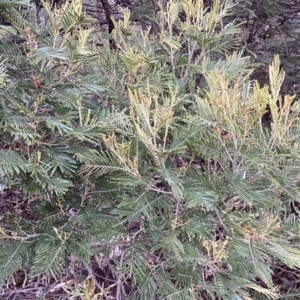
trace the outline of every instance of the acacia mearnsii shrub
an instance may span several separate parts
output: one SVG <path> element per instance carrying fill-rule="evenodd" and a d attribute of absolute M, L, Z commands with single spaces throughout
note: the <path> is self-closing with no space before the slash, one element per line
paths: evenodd
<path fill-rule="evenodd" d="M 1 188 L 0 251 L 2 290 L 0 296 L 4 299 L 67 299 L 225 299 L 296 299 L 299 294 L 297 283 L 300 265 L 299 232 L 299 105 L 293 102 L 293 96 L 279 96 L 285 72 L 280 69 L 280 59 L 276 55 L 269 69 L 269 84 L 264 86 L 249 80 L 253 67 L 236 47 L 238 27 L 231 23 L 223 25 L 222 19 L 231 13 L 233 1 L 216 1 L 209 9 L 205 9 L 201 0 L 171 1 L 149 20 L 149 27 L 145 30 L 131 26 L 130 11 L 124 11 L 123 20 L 114 21 L 114 30 L 109 38 L 101 33 L 82 9 L 82 1 L 76 0 L 54 9 L 43 0 L 42 21 L 37 22 L 33 6 L 12 7 L 13 2 L 1 4 L 1 13 L 9 24 L 1 27 L 0 51 L 2 59 L 0 74 L 1 82 L 0 122 L 1 130 L 0 170 Z M 271 115 L 271 123 L 262 122 L 267 106 Z"/>

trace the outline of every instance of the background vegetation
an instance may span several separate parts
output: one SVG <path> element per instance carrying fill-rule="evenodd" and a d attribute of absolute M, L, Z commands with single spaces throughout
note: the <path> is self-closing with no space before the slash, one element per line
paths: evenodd
<path fill-rule="evenodd" d="M 114 6 L 107 1 L 85 2 L 75 0 L 71 3 L 39 1 L 0 1 L 1 16 L 0 117 L 0 242 L 0 299 L 252 299 L 298 299 L 300 294 L 299 279 L 300 260 L 299 237 L 299 104 L 292 92 L 298 89 L 296 66 L 290 61 L 298 55 L 295 43 L 297 28 L 286 27 L 285 35 L 276 31 L 281 26 L 297 24 L 298 9 L 296 3 L 287 2 L 279 15 L 276 2 L 218 1 L 140 1 L 116 1 Z M 282 66 L 290 66 L 286 82 Z"/>

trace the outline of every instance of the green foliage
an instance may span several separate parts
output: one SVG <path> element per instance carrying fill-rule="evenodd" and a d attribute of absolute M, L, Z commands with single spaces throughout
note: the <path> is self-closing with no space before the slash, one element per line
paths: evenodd
<path fill-rule="evenodd" d="M 300 269 L 299 228 L 298 214 L 299 200 L 299 106 L 289 94 L 281 98 L 280 91 L 284 76 L 278 55 L 269 68 L 270 85 L 263 86 L 249 80 L 253 66 L 241 53 L 235 52 L 237 27 L 233 22 L 225 26 L 222 21 L 233 8 L 233 1 L 215 1 L 211 9 L 205 9 L 201 0 L 171 1 L 152 20 L 154 27 L 132 33 L 129 11 L 124 11 L 124 20 L 114 21 L 115 28 L 112 34 L 116 49 L 111 49 L 105 37 L 98 37 L 104 46 L 95 46 L 93 21 L 85 15 L 79 0 L 55 10 L 43 2 L 48 21 L 43 25 L 28 17 L 35 14 L 14 10 L 8 20 L 24 41 L 22 45 L 13 44 L 9 32 L 0 43 L 0 54 L 4 59 L 0 70 L 1 86 L 0 123 L 1 129 L 0 174 L 1 192 L 15 191 L 32 204 L 33 215 L 24 214 L 14 210 L 0 219 L 1 280 L 12 276 L 16 270 L 26 270 L 30 278 L 41 276 L 58 278 L 64 269 L 80 264 L 88 270 L 86 281 L 73 287 L 73 297 L 84 299 L 115 293 L 117 299 L 271 299 L 288 297 L 294 293 L 293 288 L 278 287 L 273 278 L 280 268 Z M 113 273 L 113 281 L 101 281 L 90 270 L 96 263 L 102 272 Z M 270 110 L 272 121 L 269 125 L 262 122 L 267 106 Z M 70 293 L 67 282 L 63 288 Z"/>

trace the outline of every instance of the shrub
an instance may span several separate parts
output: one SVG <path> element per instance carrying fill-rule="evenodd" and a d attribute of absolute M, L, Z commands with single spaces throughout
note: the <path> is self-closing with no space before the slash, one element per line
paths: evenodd
<path fill-rule="evenodd" d="M 1 277 L 4 281 L 18 270 L 28 273 L 29 279 L 56 278 L 78 272 L 79 266 L 86 269 L 85 282 L 76 278 L 61 285 L 73 298 L 84 299 L 113 296 L 119 299 L 273 299 L 297 292 L 291 281 L 284 285 L 274 279 L 279 269 L 292 270 L 300 267 L 298 208 L 299 187 L 298 105 L 291 96 L 280 97 L 280 89 L 284 75 L 277 55 L 269 69 L 270 85 L 262 87 L 248 79 L 254 66 L 239 51 L 234 52 L 236 27 L 233 23 L 223 26 L 222 19 L 229 14 L 233 6 L 231 1 L 217 2 L 208 10 L 203 8 L 202 1 L 170 1 L 152 21 L 153 25 L 145 31 L 132 32 L 129 12 L 125 10 L 123 21 L 114 22 L 113 41 L 116 49 L 109 48 L 109 42 L 90 25 L 93 21 L 82 10 L 81 2 L 77 0 L 53 10 L 43 1 L 47 21 L 33 26 L 32 9 L 20 12 L 14 8 L 5 8 L 4 14 L 12 24 L 4 30 L 15 29 L 24 42 L 21 46 L 13 42 L 9 35 L 1 41 L 0 50 L 3 60 L 0 72 L 2 80 L 0 116 L 1 136 L 0 168 L 3 214 L 1 221 Z M 268 106 L 272 120 L 269 125 L 262 121 Z M 103 46 L 94 46 L 100 40 Z"/>

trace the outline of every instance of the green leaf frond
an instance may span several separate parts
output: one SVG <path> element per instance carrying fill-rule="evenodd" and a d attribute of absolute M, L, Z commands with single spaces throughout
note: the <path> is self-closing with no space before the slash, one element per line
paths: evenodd
<path fill-rule="evenodd" d="M 30 1 L 28 0 L 11 0 L 7 1 L 5 0 L 1 0 L 0 3 L 0 7 L 2 8 L 6 8 L 22 5 L 29 5 L 30 3 Z"/>
<path fill-rule="evenodd" d="M 26 247 L 24 244 L 16 241 L 11 241 L 0 246 L 1 252 L 2 254 L 0 259 L 2 267 L 3 267 L 3 272 L 1 272 L 0 281 L 4 280 L 8 273 L 10 276 L 15 270 L 21 267 L 22 257 L 25 251 Z M 9 257 L 9 259 L 5 258 Z"/>
<path fill-rule="evenodd" d="M 2 190 L 11 186 L 12 182 L 13 179 L 26 171 L 28 165 L 26 161 L 23 156 L 13 151 L 7 150 L 1 150 L 0 153 L 0 180 L 1 190 Z"/>
<path fill-rule="evenodd" d="M 116 171 L 121 171 L 126 172 L 116 161 L 115 157 L 110 152 L 106 151 L 100 151 L 92 150 L 86 151 L 86 149 L 83 149 L 83 153 L 78 153 L 80 152 L 75 153 L 75 157 L 82 163 L 85 164 L 81 168 L 80 172 L 86 176 L 90 176 L 97 177 L 105 174 L 109 174 Z"/>

